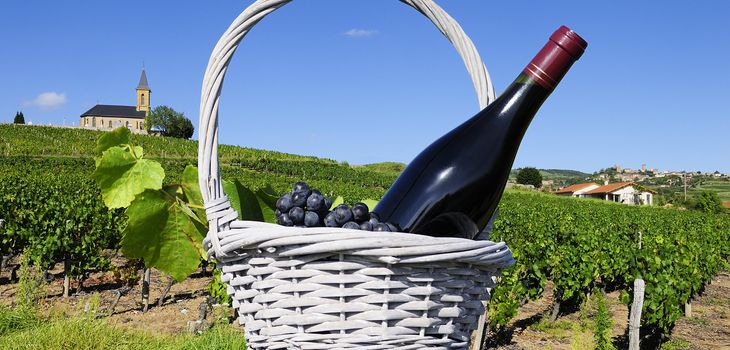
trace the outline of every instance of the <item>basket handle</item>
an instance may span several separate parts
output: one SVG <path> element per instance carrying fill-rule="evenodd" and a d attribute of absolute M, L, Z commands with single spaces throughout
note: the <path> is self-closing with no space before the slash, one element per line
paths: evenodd
<path fill-rule="evenodd" d="M 199 151 L 198 156 L 199 184 L 206 206 L 219 206 L 221 199 L 225 201 L 221 183 L 218 155 L 218 114 L 219 100 L 226 71 L 231 59 L 243 37 L 250 31 L 253 26 L 270 13 L 292 0 L 257 0 L 239 15 L 219 40 L 212 53 L 204 78 L 201 95 L 199 127 Z M 455 47 L 462 58 L 470 75 L 482 109 L 496 98 L 490 77 L 482 60 L 473 43 L 456 21 L 432 0 L 399 0 L 417 10 L 430 19 Z"/>

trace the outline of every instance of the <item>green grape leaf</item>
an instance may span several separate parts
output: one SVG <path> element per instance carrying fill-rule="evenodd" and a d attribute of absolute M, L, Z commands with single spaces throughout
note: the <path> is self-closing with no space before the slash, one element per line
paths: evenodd
<path fill-rule="evenodd" d="M 198 171 L 196 166 L 188 165 L 184 170 L 181 179 L 181 185 L 187 202 L 191 205 L 201 207 L 192 209 L 203 222 L 207 221 L 205 211 L 202 207 L 203 203 L 202 195 L 200 189 L 198 179 Z"/>
<path fill-rule="evenodd" d="M 185 193 L 185 195 L 189 203 L 202 206 L 203 202 L 202 196 L 199 185 L 198 172 L 197 167 L 191 165 L 187 165 L 182 174 L 181 180 L 181 184 Z"/>
<path fill-rule="evenodd" d="M 334 210 L 335 207 L 339 205 L 344 203 L 344 199 L 342 196 L 338 196 L 332 203 L 331 210 Z"/>
<path fill-rule="evenodd" d="M 263 215 L 259 200 L 253 191 L 252 191 L 243 185 L 237 180 L 230 181 L 226 180 L 223 180 L 223 188 L 230 201 L 232 206 L 238 213 L 240 219 L 252 221 L 264 221 L 264 215 Z"/>
<path fill-rule="evenodd" d="M 137 195 L 148 189 L 158 190 L 162 188 L 162 182 L 165 176 L 164 170 L 159 163 L 150 160 L 137 158 L 126 148 L 116 146 L 110 148 L 104 152 L 92 176 L 101 189 L 102 197 L 107 207 L 112 208 L 128 207 Z"/>
<path fill-rule="evenodd" d="M 198 268 L 203 250 L 202 241 L 206 231 L 204 227 L 180 198 L 163 191 L 148 189 L 136 198 L 125 212 L 129 219 L 127 227 L 124 229 L 121 243 L 122 251 L 128 259 L 134 259 L 143 258 L 147 267 L 154 267 L 170 275 L 178 282 L 182 281 Z"/>
<path fill-rule="evenodd" d="M 377 205 L 379 201 L 371 199 L 363 199 L 365 200 L 361 200 L 361 202 L 367 205 L 369 210 L 372 211 L 375 206 Z"/>
<path fill-rule="evenodd" d="M 128 128 L 124 127 L 120 127 L 110 132 L 107 132 L 101 135 L 97 141 L 97 144 L 95 149 L 97 156 L 101 156 L 103 152 L 112 147 L 119 146 L 126 144 L 129 144 L 129 139 L 131 132 Z"/>

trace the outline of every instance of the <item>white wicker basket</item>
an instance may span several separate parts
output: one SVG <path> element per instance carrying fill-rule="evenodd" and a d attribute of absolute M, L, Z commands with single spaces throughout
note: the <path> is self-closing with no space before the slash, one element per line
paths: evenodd
<path fill-rule="evenodd" d="M 199 164 L 200 184 L 209 223 L 209 231 L 204 243 L 210 257 L 216 259 L 245 329 L 249 349 L 466 349 L 470 335 L 484 309 L 483 302 L 489 299 L 489 292 L 499 271 L 513 263 L 512 254 L 504 243 L 453 238 L 438 238 L 413 234 L 368 232 L 334 228 L 293 228 L 258 222 L 240 221 L 222 190 L 218 159 L 218 103 L 226 69 L 239 43 L 252 27 L 265 16 L 292 0 L 257 0 L 238 17 L 218 42 L 211 56 L 203 84 L 199 128 Z M 454 45 L 463 59 L 472 78 L 482 108 L 494 99 L 494 92 L 485 66 L 471 41 L 456 22 L 431 0 L 400 0 L 427 16 Z"/>

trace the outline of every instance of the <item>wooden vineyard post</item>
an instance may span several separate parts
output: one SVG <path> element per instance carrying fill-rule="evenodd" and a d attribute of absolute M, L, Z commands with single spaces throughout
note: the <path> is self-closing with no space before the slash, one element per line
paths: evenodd
<path fill-rule="evenodd" d="M 470 345 L 469 350 L 481 350 L 484 340 L 486 325 L 488 321 L 487 318 L 488 309 L 487 306 L 487 302 L 484 302 L 485 310 L 483 314 L 479 317 L 478 324 L 478 328 L 472 332 L 472 336 L 471 337 L 472 341 Z"/>
<path fill-rule="evenodd" d="M 478 324 L 478 328 L 472 332 L 471 337 L 472 342 L 468 350 L 481 350 L 489 334 L 488 323 L 489 322 L 488 315 L 488 302 L 483 302 L 485 309 L 483 314 L 479 317 Z M 487 224 L 478 237 L 477 239 L 488 240 L 494 226 L 494 222 L 499 215 L 499 209 L 496 210 Z M 494 275 L 491 279 L 494 286 L 496 286 L 497 279 Z M 490 296 L 492 292 L 492 288 L 487 288 L 487 292 Z"/>
<path fill-rule="evenodd" d="M 643 279 L 636 279 L 634 282 L 634 295 L 630 313 L 629 332 L 629 350 L 639 350 L 640 338 L 640 327 L 641 315 L 643 304 L 645 287 L 645 283 Z"/>
<path fill-rule="evenodd" d="M 64 260 L 64 272 L 63 297 L 69 297 L 70 293 L 70 260 L 68 256 L 66 256 Z"/>

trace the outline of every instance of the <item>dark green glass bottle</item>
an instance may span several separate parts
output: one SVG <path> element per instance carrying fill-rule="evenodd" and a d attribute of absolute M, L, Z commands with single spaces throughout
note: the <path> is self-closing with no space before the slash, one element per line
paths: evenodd
<path fill-rule="evenodd" d="M 484 228 L 495 210 L 501 197 L 521 141 L 531 121 L 542 104 L 587 46 L 586 41 L 564 25 L 556 31 L 544 47 L 500 97 L 475 116 L 440 138 L 423 151 L 412 161 L 374 209 L 382 221 L 394 224 L 402 231 L 437 236 L 472 238 Z"/>

